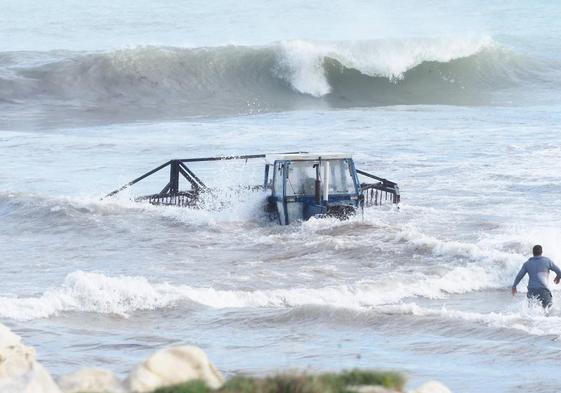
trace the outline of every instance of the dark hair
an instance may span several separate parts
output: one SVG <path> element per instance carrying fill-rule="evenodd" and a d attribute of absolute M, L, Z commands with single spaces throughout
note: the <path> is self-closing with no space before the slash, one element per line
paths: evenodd
<path fill-rule="evenodd" d="M 540 245 L 535 245 L 533 248 L 533 255 L 536 256 L 541 256 L 543 251 L 542 246 Z"/>

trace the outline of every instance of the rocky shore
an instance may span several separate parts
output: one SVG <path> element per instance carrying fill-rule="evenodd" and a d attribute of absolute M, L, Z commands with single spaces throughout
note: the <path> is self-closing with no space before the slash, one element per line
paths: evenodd
<path fill-rule="evenodd" d="M 86 368 L 61 376 L 55 380 L 37 360 L 35 350 L 22 342 L 21 338 L 0 322 L 0 393 L 206 393 L 392 393 L 404 392 L 405 378 L 398 373 L 357 370 L 313 375 L 294 372 L 260 378 L 236 376 L 226 380 L 201 349 L 194 346 L 178 346 L 161 349 L 133 368 L 124 381 L 110 371 L 94 368 Z M 437 381 L 429 381 L 410 393 L 451 393 L 447 387 Z"/>

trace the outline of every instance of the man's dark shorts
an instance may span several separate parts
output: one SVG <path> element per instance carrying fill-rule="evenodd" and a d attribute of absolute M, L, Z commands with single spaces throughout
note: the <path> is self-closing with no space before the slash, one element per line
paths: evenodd
<path fill-rule="evenodd" d="M 551 291 L 545 288 L 529 288 L 528 290 L 527 297 L 530 299 L 536 299 L 540 301 L 542 305 L 543 308 L 547 308 L 551 307 L 552 303 L 552 296 Z"/>

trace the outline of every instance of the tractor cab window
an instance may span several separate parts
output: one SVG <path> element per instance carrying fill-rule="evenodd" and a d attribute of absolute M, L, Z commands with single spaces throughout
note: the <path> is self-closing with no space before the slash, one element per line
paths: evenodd
<path fill-rule="evenodd" d="M 315 194 L 316 168 L 314 166 L 318 164 L 318 161 L 292 161 L 288 167 L 287 184 L 286 195 L 310 196 L 316 195 Z"/>
<path fill-rule="evenodd" d="M 343 159 L 339 160 L 329 160 L 329 194 L 348 194 L 356 192 L 355 188 L 354 179 L 351 173 L 348 161 Z"/>
<path fill-rule="evenodd" d="M 320 164 L 319 179 L 323 182 L 327 180 L 329 183 L 329 194 L 353 194 L 356 192 L 354 180 L 348 161 L 343 159 L 337 159 L 335 160 L 329 160 L 315 161 L 311 160 L 301 161 L 293 161 L 287 164 L 288 170 L 286 174 L 286 195 L 307 196 L 315 196 L 316 166 Z M 326 169 L 328 174 L 328 179 L 323 179 Z"/>

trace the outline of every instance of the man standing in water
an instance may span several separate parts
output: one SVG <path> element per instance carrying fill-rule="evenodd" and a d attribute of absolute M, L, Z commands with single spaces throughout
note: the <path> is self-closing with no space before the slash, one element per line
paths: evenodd
<path fill-rule="evenodd" d="M 542 256 L 542 245 L 535 245 L 533 248 L 533 257 L 529 258 L 523 265 L 516 277 L 512 286 L 512 295 L 514 296 L 517 292 L 516 287 L 526 273 L 529 275 L 528 290 L 527 297 L 530 299 L 538 299 L 541 303 L 543 308 L 548 309 L 552 304 L 552 295 L 547 285 L 550 270 L 554 271 L 557 275 L 554 280 L 555 284 L 559 284 L 561 277 L 561 269 L 552 262 L 549 258 Z"/>

